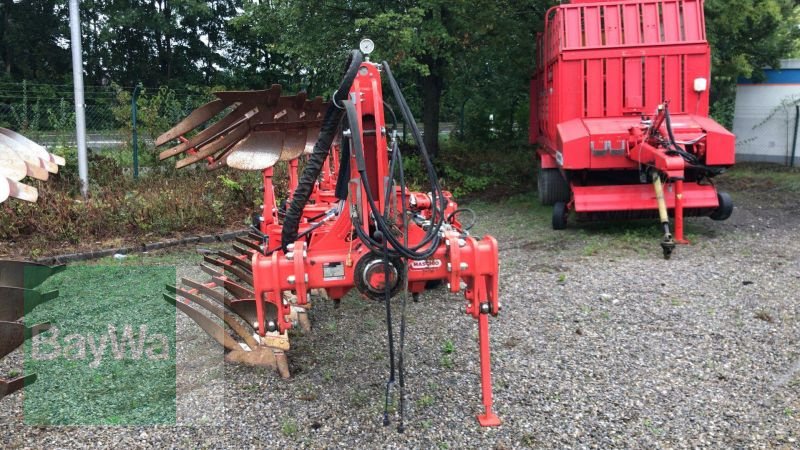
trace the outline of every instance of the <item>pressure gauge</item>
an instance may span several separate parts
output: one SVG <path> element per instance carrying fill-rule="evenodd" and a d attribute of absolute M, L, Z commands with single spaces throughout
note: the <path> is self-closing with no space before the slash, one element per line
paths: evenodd
<path fill-rule="evenodd" d="M 365 38 L 360 43 L 360 48 L 361 52 L 365 55 L 368 55 L 374 51 L 374 47 L 375 47 L 374 43 L 371 39 Z"/>

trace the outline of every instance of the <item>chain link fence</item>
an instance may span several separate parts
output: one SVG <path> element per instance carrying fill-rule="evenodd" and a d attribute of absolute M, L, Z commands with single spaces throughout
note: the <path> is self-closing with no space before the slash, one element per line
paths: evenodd
<path fill-rule="evenodd" d="M 14 83 L 6 82 L 0 83 L 0 127 L 10 128 L 49 148 L 60 147 L 74 147 L 76 143 L 74 93 L 72 85 L 40 84 L 23 81 Z M 134 87 L 106 86 L 85 86 L 85 106 L 87 147 L 94 152 L 123 152 L 132 149 L 132 98 Z M 195 108 L 211 98 L 210 90 L 188 89 L 179 90 L 163 88 L 139 88 L 137 98 L 137 117 L 138 143 L 140 149 L 152 149 L 155 137 L 188 114 Z"/>

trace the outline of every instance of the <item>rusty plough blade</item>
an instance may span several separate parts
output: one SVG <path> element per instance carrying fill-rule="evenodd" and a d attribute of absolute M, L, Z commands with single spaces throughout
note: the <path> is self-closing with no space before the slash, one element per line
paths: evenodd
<path fill-rule="evenodd" d="M 207 171 L 229 166 L 241 170 L 267 170 L 280 161 L 290 161 L 312 151 L 322 124 L 323 112 L 330 106 L 319 98 L 308 101 L 304 93 L 292 96 L 281 96 L 281 86 L 273 85 L 269 89 L 257 91 L 228 91 L 215 93 L 217 98 L 195 110 L 171 129 L 155 139 L 158 146 L 173 142 L 177 145 L 161 152 L 160 159 L 179 157 L 175 167 L 181 168 L 197 163 L 205 163 Z M 257 332 L 258 320 L 251 263 L 254 254 L 265 252 L 264 234 L 251 233 L 245 237 L 238 237 L 230 250 L 204 255 L 200 269 L 210 277 L 207 283 L 183 278 L 178 286 L 169 286 L 165 298 L 193 320 L 208 334 L 227 350 L 226 361 L 258 366 L 275 367 L 284 378 L 290 375 L 284 351 L 289 349 L 287 333 L 267 332 L 261 338 Z M 305 309 L 294 306 L 291 320 L 298 322 L 303 330 L 310 331 L 310 324 Z M 278 312 L 274 305 L 266 305 L 265 315 L 268 322 L 276 323 Z M 265 208 L 271 211 L 275 205 L 271 204 Z M 294 302 L 290 295 L 285 301 Z"/>
<path fill-rule="evenodd" d="M 58 297 L 59 292 L 56 290 L 43 293 L 30 289 L 16 287 L 0 286 L 0 321 L 16 321 L 22 318 L 24 314 L 29 313 L 32 309 L 41 304 Z"/>
<path fill-rule="evenodd" d="M 62 270 L 64 266 L 52 267 L 31 262 L 10 260 L 0 260 L 0 359 L 12 352 L 37 333 L 44 331 L 50 328 L 49 322 L 27 327 L 20 321 L 25 314 L 29 313 L 36 307 L 57 297 L 59 291 L 40 292 L 34 289 L 52 275 Z M 26 376 L 9 379 L 0 378 L 0 399 L 36 381 L 36 374 L 30 374 Z"/>
<path fill-rule="evenodd" d="M 34 331 L 38 333 L 50 329 L 50 323 L 37 324 L 32 327 L 25 327 L 23 323 L 18 322 L 0 321 L 0 358 L 7 355 L 23 344 L 25 340 L 30 338 L 34 335 Z"/>
<path fill-rule="evenodd" d="M 43 147 L 16 132 L 0 127 L 0 203 L 11 197 L 35 203 L 38 199 L 38 190 L 32 186 L 23 183 L 22 180 L 27 177 L 39 180 L 47 180 L 50 173 L 58 173 L 58 167 L 65 164 L 64 158 L 50 153 Z"/>
<path fill-rule="evenodd" d="M 163 297 L 190 318 L 227 351 L 225 361 L 275 369 L 284 377 L 289 377 L 288 362 L 283 352 L 286 348 L 267 345 L 267 339 L 260 338 L 254 327 L 257 322 L 256 310 L 251 288 L 239 284 L 223 276 L 214 276 L 212 282 L 202 283 L 185 278 L 180 281 L 183 287 L 167 286 L 169 292 Z M 217 287 L 224 287 L 228 293 L 232 290 L 240 295 L 231 297 Z M 247 293 L 251 294 L 249 298 L 241 296 Z M 215 321 L 214 317 L 220 319 L 222 323 Z"/>
<path fill-rule="evenodd" d="M 206 160 L 208 171 L 228 166 L 243 170 L 261 170 L 271 167 L 279 161 L 291 160 L 312 149 L 321 125 L 323 112 L 327 106 L 321 99 L 307 100 L 305 94 L 290 96 L 281 96 L 281 86 L 273 85 L 270 89 L 258 91 L 227 91 L 215 93 L 216 99 L 198 108 L 171 129 L 156 139 L 156 145 L 160 146 L 179 138 L 180 143 L 162 152 L 159 156 L 162 160 L 170 157 L 186 154 L 175 166 L 179 168 Z M 198 129 L 229 107 L 233 108 L 220 119 L 188 138 L 183 136 Z"/>
<path fill-rule="evenodd" d="M 31 374 L 26 376 L 18 377 L 11 379 L 4 379 L 0 378 L 0 399 L 17 391 L 21 389 L 25 386 L 29 385 L 36 381 L 37 377 L 36 374 Z"/>
<path fill-rule="evenodd" d="M 11 260 L 0 260 L 0 286 L 15 287 L 28 289 L 32 289 L 36 287 L 46 280 L 50 276 L 63 270 L 66 266 L 49 266 L 42 264 L 25 261 Z"/>

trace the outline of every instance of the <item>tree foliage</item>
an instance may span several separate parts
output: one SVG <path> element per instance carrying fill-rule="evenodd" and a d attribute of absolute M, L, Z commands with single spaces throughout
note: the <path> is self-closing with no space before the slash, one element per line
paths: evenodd
<path fill-rule="evenodd" d="M 118 85 L 128 88 L 140 82 L 147 88 L 225 85 L 232 88 L 260 88 L 273 83 L 282 83 L 287 91 L 305 90 L 311 95 L 329 95 L 339 79 L 347 50 L 356 47 L 363 36 L 377 42 L 373 60 L 387 60 L 405 89 L 413 110 L 423 120 L 428 147 L 436 152 L 438 123 L 443 120 L 457 123 L 457 130 L 474 139 L 512 139 L 526 135 L 529 79 L 533 70 L 536 32 L 541 29 L 544 13 L 556 0 L 209 0 L 82 0 L 81 11 L 86 85 Z M 706 0 L 708 37 L 713 46 L 714 110 L 724 116 L 732 103 L 735 81 L 740 76 L 760 77 L 763 66 L 776 66 L 779 59 L 797 51 L 799 16 L 797 2 L 792 0 Z M 63 84 L 71 80 L 67 2 L 60 0 L 0 0 L 0 53 L 3 81 Z"/>

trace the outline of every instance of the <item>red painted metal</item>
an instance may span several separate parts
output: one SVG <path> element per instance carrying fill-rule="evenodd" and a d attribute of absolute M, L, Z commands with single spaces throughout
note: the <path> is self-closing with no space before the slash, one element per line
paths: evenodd
<path fill-rule="evenodd" d="M 653 211 L 657 209 L 656 197 L 651 184 L 630 184 L 626 185 L 616 185 L 572 186 L 574 203 L 574 212 L 579 213 L 593 213 L 609 211 Z M 682 208 L 686 209 L 714 211 L 719 205 L 715 188 L 710 185 L 683 182 Z M 677 204 L 677 195 L 669 195 L 677 190 L 677 183 L 666 186 L 667 194 L 665 198 L 668 208 L 673 209 Z"/>
<path fill-rule="evenodd" d="M 370 253 L 369 249 L 356 238 L 349 208 L 368 211 L 364 189 L 360 182 L 350 182 L 351 191 L 343 211 L 326 215 L 313 221 L 322 224 L 297 241 L 285 252 L 279 249 L 268 255 L 252 252 L 251 261 L 258 333 L 265 337 L 272 328 L 281 335 L 291 328 L 291 303 L 285 299 L 285 293 L 292 292 L 296 297 L 296 305 L 309 305 L 309 294 L 312 289 L 323 289 L 329 298 L 338 301 L 354 287 L 358 261 Z M 466 300 L 465 313 L 478 320 L 481 385 L 484 411 L 477 417 L 482 426 L 496 426 L 501 422 L 493 412 L 489 350 L 488 315 L 497 315 L 500 309 L 498 286 L 498 242 L 489 235 L 479 240 L 463 232 L 458 221 L 454 218 L 439 247 L 428 260 L 408 261 L 408 288 L 411 293 L 423 292 L 428 281 L 445 280 L 453 293 L 463 292 Z M 363 63 L 351 89 L 351 96 L 360 99 L 356 104 L 370 186 L 382 212 L 393 202 L 393 211 L 399 211 L 402 197 L 420 216 L 430 217 L 431 201 L 427 194 L 403 191 L 398 186 L 388 199 L 382 186 L 389 175 L 389 158 L 385 122 L 380 70 L 373 63 Z M 306 206 L 303 216 L 307 219 L 300 227 L 301 234 L 311 226 L 311 218 L 330 210 L 336 204 L 333 192 L 339 161 L 334 149 L 312 196 L 316 202 Z M 270 243 L 280 243 L 282 227 L 268 212 L 275 201 L 270 189 L 264 189 L 264 220 L 260 227 Z M 397 225 L 407 236 L 411 245 L 422 240 L 424 229 L 412 221 L 405 230 L 402 218 L 397 216 Z M 445 212 L 445 217 L 456 211 L 458 205 L 450 199 Z M 360 177 L 353 159 L 349 179 L 355 180 Z M 271 186 L 270 176 L 265 172 L 265 186 Z M 369 221 L 369 214 L 360 214 L 364 221 Z"/>
<path fill-rule="evenodd" d="M 718 204 L 714 187 L 697 184 L 735 163 L 735 136 L 709 118 L 710 49 L 706 39 L 702 0 L 574 0 L 550 9 L 546 14 L 544 31 L 538 37 L 537 70 L 531 82 L 530 141 L 539 144 L 538 156 L 543 169 L 559 168 L 571 184 L 575 211 L 621 211 L 656 208 L 652 201 L 638 202 L 637 194 L 653 188 L 644 179 L 637 184 L 637 177 L 628 175 L 651 168 L 665 180 L 669 207 L 676 217 L 676 238 L 683 240 L 682 210 L 701 208 L 709 215 Z M 670 150 L 665 143 L 668 132 L 664 119 L 667 104 L 676 142 L 698 160 L 692 165 Z M 704 193 L 702 202 L 694 196 L 699 190 Z"/>
<path fill-rule="evenodd" d="M 445 220 L 435 241 L 437 246 L 426 260 L 391 261 L 396 273 L 388 279 L 369 263 L 385 264 L 380 255 L 359 239 L 354 224 L 364 231 L 378 228 L 372 215 L 354 151 L 348 164 L 342 164 L 339 143 L 334 143 L 300 218 L 297 241 L 282 249 L 284 204 L 275 195 L 273 164 L 285 160 L 290 197 L 298 188 L 299 157 L 313 146 L 322 121 L 322 100 L 306 101 L 305 95 L 281 97 L 279 85 L 264 91 L 216 93 L 222 103 L 234 108 L 218 122 L 196 130 L 214 117 L 218 102 L 203 106 L 157 139 L 161 146 L 179 138 L 179 144 L 161 153 L 162 158 L 184 155 L 178 167 L 205 161 L 208 171 L 228 166 L 244 170 L 263 170 L 263 204 L 256 229 L 246 237 L 237 237 L 233 252 L 219 251 L 214 256 L 206 255 L 200 269 L 212 278 L 206 284 L 183 278 L 182 287 L 170 286 L 164 299 L 181 309 L 227 350 L 226 360 L 276 368 L 284 378 L 290 376 L 285 351 L 289 349 L 288 331 L 296 324 L 310 329 L 305 313 L 312 305 L 310 298 L 313 289 L 338 302 L 355 287 L 368 299 L 388 281 L 404 279 L 409 293 L 422 293 L 430 281 L 444 281 L 452 293 L 464 292 L 465 312 L 478 322 L 478 340 L 483 411 L 477 418 L 482 426 L 498 426 L 501 420 L 493 413 L 488 316 L 496 316 L 500 310 L 498 280 L 498 242 L 489 235 L 479 240 L 470 236 L 458 221 L 458 206 L 447 191 L 435 202 L 445 208 L 434 217 L 433 194 L 409 191 L 397 185 L 387 193 L 386 182 L 391 179 L 380 66 L 367 62 L 360 66 L 349 93 L 357 116 L 358 128 L 349 132 L 358 133 L 363 147 L 364 175 L 380 212 L 390 211 L 386 217 L 414 249 L 426 236 L 430 222 Z M 350 180 L 347 200 L 339 201 L 336 191 L 338 179 Z M 203 309 L 222 318 L 238 339 L 229 336 L 227 329 L 209 320 Z M 400 214 L 406 204 L 414 220 L 408 220 Z M 341 167 L 349 167 L 349 172 L 340 177 Z M 181 135 L 196 131 L 189 139 Z M 353 216 L 363 222 L 353 224 Z"/>

